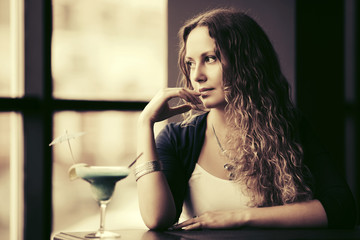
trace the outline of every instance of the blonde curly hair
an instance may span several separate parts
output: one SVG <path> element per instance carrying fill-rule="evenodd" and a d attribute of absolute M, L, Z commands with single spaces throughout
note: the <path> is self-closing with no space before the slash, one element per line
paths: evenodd
<path fill-rule="evenodd" d="M 226 156 L 232 161 L 234 166 L 235 181 L 246 184 L 252 200 L 251 206 L 273 206 L 312 199 L 312 192 L 307 181 L 311 176 L 310 172 L 303 164 L 303 151 L 298 139 L 296 112 L 290 98 L 289 85 L 282 73 L 277 56 L 270 41 L 262 29 L 254 20 L 244 13 L 233 9 L 216 9 L 201 14 L 187 22 L 181 29 L 179 33 L 180 42 L 179 65 L 183 75 L 181 82 L 182 86 L 193 89 L 189 76 L 190 71 L 185 63 L 186 43 L 189 33 L 198 26 L 208 26 L 210 36 L 215 40 L 216 46 L 215 52 L 223 67 L 223 87 L 227 104 L 225 114 L 231 131 L 228 131 L 227 140 L 224 144 Z M 186 119 L 193 117 L 196 113 L 192 111 L 187 113 Z"/>

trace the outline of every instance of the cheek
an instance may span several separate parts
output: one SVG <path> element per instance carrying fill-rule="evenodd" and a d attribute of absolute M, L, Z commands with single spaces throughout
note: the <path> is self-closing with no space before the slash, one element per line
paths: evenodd
<path fill-rule="evenodd" d="M 223 76 L 222 72 L 218 72 L 216 76 L 217 81 L 219 86 L 223 86 Z"/>
<path fill-rule="evenodd" d="M 196 82 L 191 80 L 191 81 L 188 82 L 188 88 L 196 90 L 198 90 L 193 87 L 197 85 L 195 84 Z"/>
<path fill-rule="evenodd" d="M 222 85 L 223 85 L 223 69 L 221 64 L 219 64 L 218 67 L 214 73 L 214 75 L 218 81 L 219 84 Z"/>

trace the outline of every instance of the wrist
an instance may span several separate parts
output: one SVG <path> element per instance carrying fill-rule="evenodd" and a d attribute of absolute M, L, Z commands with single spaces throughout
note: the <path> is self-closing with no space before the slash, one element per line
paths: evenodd
<path fill-rule="evenodd" d="M 145 127 L 149 127 L 153 128 L 154 124 L 154 123 L 151 119 L 151 118 L 146 116 L 142 114 L 141 113 L 138 119 L 138 127 L 142 127 L 141 128 Z"/>
<path fill-rule="evenodd" d="M 251 213 L 251 209 L 253 208 L 243 208 L 235 210 L 228 212 L 230 213 L 229 216 L 231 220 L 229 225 L 230 227 L 239 228 L 243 227 L 250 226 Z"/>
<path fill-rule="evenodd" d="M 251 221 L 252 223 L 254 209 L 257 209 L 255 208 L 247 208 L 245 209 L 244 209 L 241 215 L 241 219 L 240 219 L 242 223 L 243 226 L 251 226 Z"/>

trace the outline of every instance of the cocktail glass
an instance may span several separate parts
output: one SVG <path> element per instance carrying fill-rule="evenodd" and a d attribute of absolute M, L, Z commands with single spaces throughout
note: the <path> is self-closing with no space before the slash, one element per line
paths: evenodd
<path fill-rule="evenodd" d="M 77 176 L 90 183 L 91 188 L 93 197 L 98 203 L 100 207 L 100 226 L 98 231 L 89 234 L 84 237 L 89 238 L 95 238 L 99 239 L 110 238 L 118 238 L 121 236 L 119 234 L 107 231 L 105 231 L 105 214 L 107 205 L 110 201 L 114 191 L 116 183 L 120 180 L 124 179 L 129 175 L 130 171 L 129 167 L 119 166 L 114 167 L 106 166 L 77 166 L 75 169 Z"/>

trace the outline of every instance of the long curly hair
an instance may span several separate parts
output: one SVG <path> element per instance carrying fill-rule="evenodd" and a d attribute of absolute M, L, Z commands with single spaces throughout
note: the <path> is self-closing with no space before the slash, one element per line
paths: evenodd
<path fill-rule="evenodd" d="M 303 164 L 303 151 L 298 139 L 296 112 L 290 98 L 289 85 L 281 71 L 277 55 L 269 39 L 261 27 L 250 17 L 243 12 L 232 9 L 216 9 L 201 14 L 187 22 L 181 29 L 179 33 L 180 42 L 179 65 L 183 75 L 181 82 L 182 86 L 192 89 L 188 67 L 185 62 L 186 46 L 187 37 L 192 30 L 198 26 L 204 26 L 208 28 L 210 37 L 214 39 L 216 44 L 215 52 L 223 67 L 223 87 L 227 104 L 225 111 L 226 118 L 228 125 L 231 129 L 228 133 L 224 146 L 226 155 L 234 166 L 235 180 L 246 185 L 251 199 L 250 206 L 273 206 L 312 199 L 312 193 L 308 180 L 312 178 L 309 171 Z M 194 116 L 194 112 L 189 112 L 188 117 Z"/>

